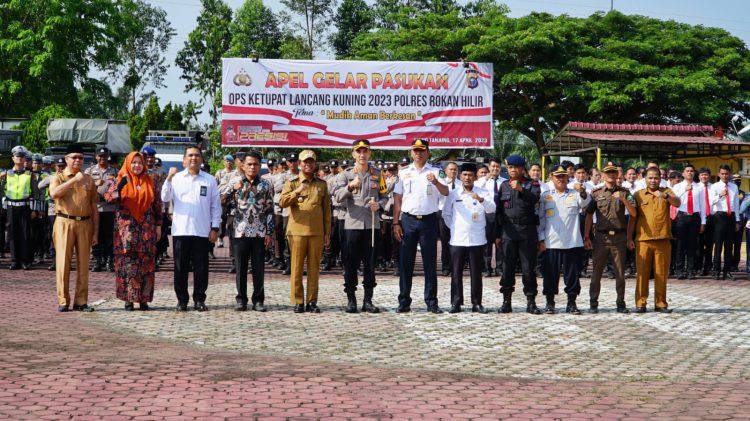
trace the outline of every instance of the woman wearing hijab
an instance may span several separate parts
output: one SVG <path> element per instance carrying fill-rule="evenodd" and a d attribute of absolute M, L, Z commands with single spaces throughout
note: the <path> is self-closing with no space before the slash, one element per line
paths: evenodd
<path fill-rule="evenodd" d="M 162 218 L 163 214 L 160 193 L 152 177 L 147 173 L 144 156 L 138 152 L 131 152 L 126 158 L 116 180 L 105 195 L 106 200 L 118 205 L 116 213 L 115 225 L 114 248 L 117 297 L 125 302 L 125 311 L 134 311 L 134 302 L 138 302 L 140 310 L 149 310 L 148 303 L 153 300 L 156 245 L 161 235 Z"/>

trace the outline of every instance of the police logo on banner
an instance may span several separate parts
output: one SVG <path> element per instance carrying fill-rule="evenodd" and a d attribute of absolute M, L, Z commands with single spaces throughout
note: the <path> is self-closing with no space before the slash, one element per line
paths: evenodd
<path fill-rule="evenodd" d="M 248 86 L 248 87 L 252 85 L 252 78 L 246 73 L 244 69 L 241 69 L 239 73 L 234 76 L 233 81 L 234 85 L 239 86 Z"/>
<path fill-rule="evenodd" d="M 475 89 L 479 85 L 478 76 L 478 71 L 473 69 L 467 69 L 466 72 L 466 86 L 471 89 Z"/>

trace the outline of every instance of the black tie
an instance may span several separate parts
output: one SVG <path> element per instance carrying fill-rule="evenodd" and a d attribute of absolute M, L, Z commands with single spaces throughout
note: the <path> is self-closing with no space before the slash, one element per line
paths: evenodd
<path fill-rule="evenodd" d="M 497 194 L 498 192 L 498 180 L 496 177 L 494 180 L 494 193 Z"/>

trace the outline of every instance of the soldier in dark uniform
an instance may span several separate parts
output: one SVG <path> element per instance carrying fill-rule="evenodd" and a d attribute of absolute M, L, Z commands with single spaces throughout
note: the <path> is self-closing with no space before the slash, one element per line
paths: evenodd
<path fill-rule="evenodd" d="M 594 189 L 591 193 L 591 201 L 586 209 L 587 214 L 584 240 L 585 248 L 593 250 L 592 257 L 593 267 L 590 286 L 590 313 L 598 313 L 598 301 L 601 285 L 601 277 L 609 256 L 611 256 L 616 282 L 617 299 L 616 304 L 618 313 L 629 313 L 624 300 L 625 288 L 625 280 L 624 271 L 627 243 L 627 230 L 628 224 L 634 224 L 634 218 L 627 218 L 625 211 L 632 215 L 636 215 L 633 199 L 629 190 L 617 185 L 618 169 L 613 165 L 608 165 L 603 168 L 605 185 Z M 595 233 L 593 218 L 596 214 Z"/>
<path fill-rule="evenodd" d="M 526 160 L 517 154 L 506 157 L 506 166 L 510 180 L 501 184 L 496 199 L 496 243 L 498 247 L 502 246 L 503 268 L 503 274 L 500 283 L 500 291 L 503 295 L 503 303 L 498 312 L 503 313 L 508 313 L 512 311 L 511 299 L 515 286 L 515 277 L 516 265 L 520 257 L 524 294 L 527 298 L 527 312 L 531 314 L 542 314 L 534 301 L 537 294 L 537 283 L 535 270 L 537 254 L 541 246 L 538 240 L 537 228 L 539 224 L 538 209 L 537 205 L 540 199 L 540 183 L 527 178 L 525 174 Z"/>

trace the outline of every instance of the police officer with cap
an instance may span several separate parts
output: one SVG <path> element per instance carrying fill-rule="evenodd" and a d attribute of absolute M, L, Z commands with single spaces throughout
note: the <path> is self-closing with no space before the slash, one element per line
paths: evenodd
<path fill-rule="evenodd" d="M 26 169 L 26 162 L 27 150 L 22 146 L 15 146 L 11 151 L 13 158 L 13 168 L 0 176 L 5 179 L 5 190 L 3 195 L 8 221 L 8 232 L 10 236 L 10 246 L 12 259 L 11 270 L 23 269 L 31 270 L 30 227 L 32 208 L 38 195 L 38 180 L 36 175 Z"/>
<path fill-rule="evenodd" d="M 334 193 L 336 186 L 336 176 L 340 173 L 338 161 L 332 160 L 328 165 L 332 173 L 322 179 L 327 183 L 328 190 L 331 194 L 332 217 L 331 220 L 331 238 L 328 245 L 324 250 L 323 263 L 321 270 L 327 271 L 332 269 L 336 264 L 336 260 L 340 257 L 341 251 L 341 245 L 337 222 L 339 214 L 341 210 L 341 205 L 336 198 Z"/>
<path fill-rule="evenodd" d="M 116 204 L 110 203 L 104 199 L 104 195 L 108 190 L 117 177 L 118 171 L 109 164 L 110 150 L 106 147 L 99 147 L 96 152 L 96 163 L 85 170 L 84 173 L 89 175 L 93 178 L 99 197 L 97 208 L 99 212 L 99 219 L 98 242 L 93 248 L 93 257 L 92 272 L 100 272 L 104 266 L 110 271 L 114 271 L 113 250 L 114 219 L 116 208 Z"/>
<path fill-rule="evenodd" d="M 429 155 L 429 141 L 418 138 L 413 140 L 411 148 L 413 163 L 400 170 L 400 178 L 394 188 L 394 216 L 393 229 L 395 237 L 401 242 L 399 267 L 400 271 L 400 288 L 398 313 L 406 313 L 411 311 L 411 291 L 417 245 L 421 248 L 425 280 L 424 297 L 428 312 L 439 314 L 443 312 L 438 305 L 437 292 L 437 251 L 439 196 L 447 196 L 449 188 L 440 182 L 439 177 L 441 168 L 428 163 Z"/>
<path fill-rule="evenodd" d="M 370 313 L 379 313 L 379 309 L 373 305 L 372 301 L 374 288 L 376 285 L 374 271 L 374 246 L 375 231 L 380 229 L 379 210 L 383 208 L 387 200 L 387 189 L 383 173 L 369 164 L 369 159 L 371 155 L 370 142 L 365 139 L 354 141 L 352 154 L 354 161 L 354 166 L 336 176 L 334 196 L 343 206 L 345 220 L 344 225 L 344 247 L 347 251 L 347 259 L 345 263 L 345 277 L 344 288 L 348 301 L 346 313 L 358 313 L 355 291 L 357 284 L 357 272 L 361 262 L 363 269 L 363 279 L 364 295 L 362 311 Z"/>
<path fill-rule="evenodd" d="M 39 263 L 43 260 L 45 252 L 44 244 L 46 217 L 46 200 L 44 190 L 38 190 L 38 196 L 33 199 L 32 206 L 32 218 L 30 222 L 31 241 L 30 250 L 31 257 L 34 263 Z M 32 173 L 39 182 L 48 176 L 50 173 L 44 170 L 44 158 L 42 154 L 38 153 L 34 153 L 31 158 L 32 162 Z"/>
<path fill-rule="evenodd" d="M 540 183 L 526 177 L 525 172 L 526 160 L 518 155 L 511 155 L 506 158 L 506 166 L 510 179 L 502 184 L 496 197 L 497 202 L 496 211 L 496 245 L 502 246 L 503 264 L 503 274 L 500 284 L 500 291 L 503 295 L 503 303 L 498 312 L 503 313 L 510 313 L 512 309 L 511 299 L 515 286 L 515 280 L 516 265 L 520 257 L 524 294 L 527 298 L 527 306 L 526 311 L 531 314 L 541 314 L 534 300 L 537 294 L 537 283 L 535 270 L 538 251 L 543 251 L 544 243 L 539 241 L 537 230 L 539 219 L 537 211 L 541 192 Z"/>

